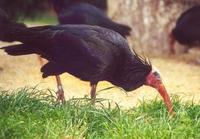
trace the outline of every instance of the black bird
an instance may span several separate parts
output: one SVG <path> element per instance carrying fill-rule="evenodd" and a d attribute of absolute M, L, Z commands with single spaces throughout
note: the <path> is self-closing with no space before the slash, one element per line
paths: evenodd
<path fill-rule="evenodd" d="M 176 40 L 177 41 L 181 44 L 186 45 L 189 47 L 191 47 L 195 45 L 200 46 L 199 44 L 200 40 L 200 5 L 191 8 L 187 10 L 183 13 L 181 14 L 176 23 L 176 24 L 175 28 L 173 28 L 169 36 L 170 36 L 169 38 L 170 50 L 172 54 L 175 54 L 174 44 Z"/>
<path fill-rule="evenodd" d="M 90 4 L 78 2 L 77 0 L 70 0 L 72 1 L 66 0 L 51 0 L 53 4 L 55 10 L 57 14 L 58 18 L 60 24 L 80 24 L 95 25 L 111 29 L 119 33 L 124 37 L 130 35 L 131 27 L 117 23 L 113 22 L 105 13 L 105 12 L 98 8 Z"/>
<path fill-rule="evenodd" d="M 131 51 L 125 38 L 116 32 L 109 29 L 96 26 L 82 25 L 66 25 L 48 26 L 32 27 L 28 28 L 22 25 L 10 22 L 5 18 L 1 18 L 0 27 L 0 40 L 8 42 L 15 41 L 19 41 L 23 44 L 14 45 L 1 48 L 7 53 L 14 56 L 31 54 L 35 53 L 48 60 L 48 63 L 41 68 L 42 75 L 44 78 L 52 75 L 58 75 L 67 72 L 80 79 L 85 81 L 89 81 L 91 85 L 91 96 L 94 103 L 95 97 L 96 87 L 99 81 L 107 81 L 128 91 L 134 90 L 143 85 L 148 85 L 158 90 L 164 101 L 170 113 L 173 111 L 172 104 L 158 72 L 152 70 L 152 65 L 147 60 L 143 59 L 134 52 Z"/>

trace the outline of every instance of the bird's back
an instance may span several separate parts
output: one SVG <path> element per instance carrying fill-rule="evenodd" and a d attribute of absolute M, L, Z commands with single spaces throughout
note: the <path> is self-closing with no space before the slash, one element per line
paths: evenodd
<path fill-rule="evenodd" d="M 99 45 L 102 47 L 110 47 L 108 46 L 103 46 L 103 42 L 105 42 L 113 45 L 116 47 L 122 48 L 123 49 L 127 49 L 128 47 L 128 45 L 126 39 L 124 38 L 118 33 L 110 29 L 102 27 L 97 26 L 83 25 L 78 25 L 66 24 L 68 25 L 64 25 L 52 26 L 51 29 L 56 31 L 57 30 L 62 30 L 71 34 L 79 38 L 80 39 L 89 40 L 95 42 L 102 41 L 102 42 L 98 44 L 99 43 L 95 44 L 98 46 Z"/>
<path fill-rule="evenodd" d="M 97 25 L 99 21 L 99 19 L 104 20 L 107 18 L 105 12 L 100 9 L 99 9 L 92 5 L 84 3 L 75 3 L 69 6 L 68 5 L 64 6 L 63 7 L 61 11 L 59 12 L 58 17 L 60 23 L 63 24 L 84 24 L 93 25 Z"/>
<path fill-rule="evenodd" d="M 183 13 L 181 14 L 177 21 L 177 26 L 183 26 L 190 23 L 190 24 L 194 24 L 198 23 L 198 22 L 200 19 L 200 6 L 196 6 L 194 7 L 193 7 L 187 10 Z"/>
<path fill-rule="evenodd" d="M 176 26 L 173 31 L 173 35 L 176 37 L 174 38 L 180 42 L 180 43 L 185 44 L 192 45 L 192 44 L 197 42 L 200 41 L 200 6 L 196 6 L 186 11 L 182 14 L 181 15 L 178 19 L 176 23 Z"/>
<path fill-rule="evenodd" d="M 95 25 L 108 28 L 114 30 L 119 33 L 124 37 L 130 34 L 131 28 L 128 26 L 120 24 L 114 22 L 110 19 L 108 17 L 102 10 L 92 5 L 84 3 L 72 3 L 74 4 L 70 5 L 63 6 L 61 11 L 59 12 L 58 13 L 58 19 L 61 24 L 82 24 L 91 25 Z"/>

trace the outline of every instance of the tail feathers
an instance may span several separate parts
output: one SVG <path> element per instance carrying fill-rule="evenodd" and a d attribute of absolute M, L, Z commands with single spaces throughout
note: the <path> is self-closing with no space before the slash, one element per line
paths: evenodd
<path fill-rule="evenodd" d="M 20 34 L 16 32 L 20 32 L 25 29 L 26 29 L 26 25 L 22 23 L 18 23 L 11 21 L 9 17 L 8 16 L 5 11 L 3 11 L 0 7 L 0 40 L 3 41 L 8 42 L 19 41 L 21 41 L 17 39 L 19 35 Z"/>
<path fill-rule="evenodd" d="M 24 30 L 27 28 L 25 24 L 12 22 L 6 23 L 4 23 L 0 21 L 0 41 L 10 42 L 17 41 L 21 41 L 20 39 L 23 32 L 27 30 Z"/>
<path fill-rule="evenodd" d="M 64 73 L 63 69 L 62 68 L 58 63 L 59 62 L 50 61 L 52 62 L 49 62 L 46 64 L 41 68 L 41 72 L 43 73 L 42 77 L 45 78 L 49 76 L 56 75 L 58 75 Z"/>
<path fill-rule="evenodd" d="M 22 55 L 26 55 L 35 53 L 34 49 L 33 48 L 33 47 L 25 45 L 26 44 L 16 44 L 18 45 L 13 45 L 0 48 L 1 49 L 3 49 L 7 54 L 15 56 Z"/>

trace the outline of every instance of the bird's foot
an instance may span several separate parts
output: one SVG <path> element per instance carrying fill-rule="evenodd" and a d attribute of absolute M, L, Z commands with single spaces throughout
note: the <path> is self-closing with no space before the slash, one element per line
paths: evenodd
<path fill-rule="evenodd" d="M 169 118 L 171 119 L 176 117 L 176 112 L 173 111 L 169 113 Z"/>
<path fill-rule="evenodd" d="M 91 101 L 91 105 L 93 105 L 94 107 L 96 100 L 92 98 Z"/>
<path fill-rule="evenodd" d="M 65 102 L 65 98 L 63 89 L 58 89 L 57 93 L 56 91 L 57 98 L 57 102 L 60 102 L 60 100 L 63 104 Z"/>

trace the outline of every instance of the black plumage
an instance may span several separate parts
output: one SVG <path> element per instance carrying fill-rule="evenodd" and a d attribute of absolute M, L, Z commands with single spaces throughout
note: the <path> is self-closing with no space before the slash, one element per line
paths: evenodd
<path fill-rule="evenodd" d="M 91 96 L 94 103 L 97 83 L 100 81 L 108 81 L 117 86 L 121 87 L 127 91 L 133 90 L 143 85 L 147 85 L 157 89 L 163 98 L 169 112 L 173 113 L 173 107 L 168 94 L 157 71 L 153 71 L 151 64 L 144 59 L 140 58 L 136 53 L 131 51 L 125 38 L 118 33 L 112 30 L 98 26 L 82 25 L 64 25 L 50 26 L 32 27 L 28 28 L 22 24 L 13 23 L 8 21 L 3 15 L 0 10 L 0 20 L 0 40 L 8 42 L 19 41 L 23 44 L 14 45 L 1 48 L 10 55 L 15 55 L 13 56 L 31 54 L 35 53 L 48 60 L 48 63 L 42 67 L 43 77 L 47 77 L 51 75 L 59 75 L 65 72 L 67 72 L 77 77 L 82 80 L 91 82 Z"/>
<path fill-rule="evenodd" d="M 196 6 L 187 10 L 183 13 L 182 13 L 178 19 L 177 19 L 175 28 L 172 29 L 171 36 L 171 45 L 172 53 L 174 48 L 173 49 L 174 42 L 177 41 L 181 44 L 186 45 L 189 47 L 191 47 L 197 44 L 199 45 L 196 46 L 200 46 L 199 43 L 200 39 L 200 6 Z"/>
<path fill-rule="evenodd" d="M 125 39 L 120 35 L 114 31 L 96 26 L 80 25 L 60 25 L 56 26 L 49 26 L 26 28 L 19 28 L 8 32 L 4 34 L 4 38 L 9 38 L 3 41 L 19 41 L 23 43 L 23 44 L 6 47 L 3 48 L 8 54 L 13 55 L 22 55 L 35 53 L 50 61 L 42 67 L 43 77 L 54 75 L 58 75 L 67 72 L 85 81 L 89 81 L 93 84 L 103 80 L 106 80 L 110 82 L 127 90 L 132 90 L 137 88 L 145 83 L 145 77 L 150 73 L 151 69 L 151 65 L 137 56 L 137 55 L 132 54 Z"/>
<path fill-rule="evenodd" d="M 57 0 L 58 3 L 65 4 L 70 4 L 75 2 L 80 3 L 87 3 L 93 5 L 98 8 L 106 12 L 108 9 L 108 1 L 106 0 Z"/>
<path fill-rule="evenodd" d="M 58 16 L 59 23 L 62 24 L 80 24 L 95 25 L 111 29 L 119 33 L 123 36 L 126 37 L 124 36 L 130 35 L 131 28 L 129 26 L 120 24 L 112 21 L 113 20 L 109 19 L 105 12 L 98 8 L 90 4 L 78 2 L 77 1 L 57 0 L 51 0 L 53 4 L 55 10 Z"/>

